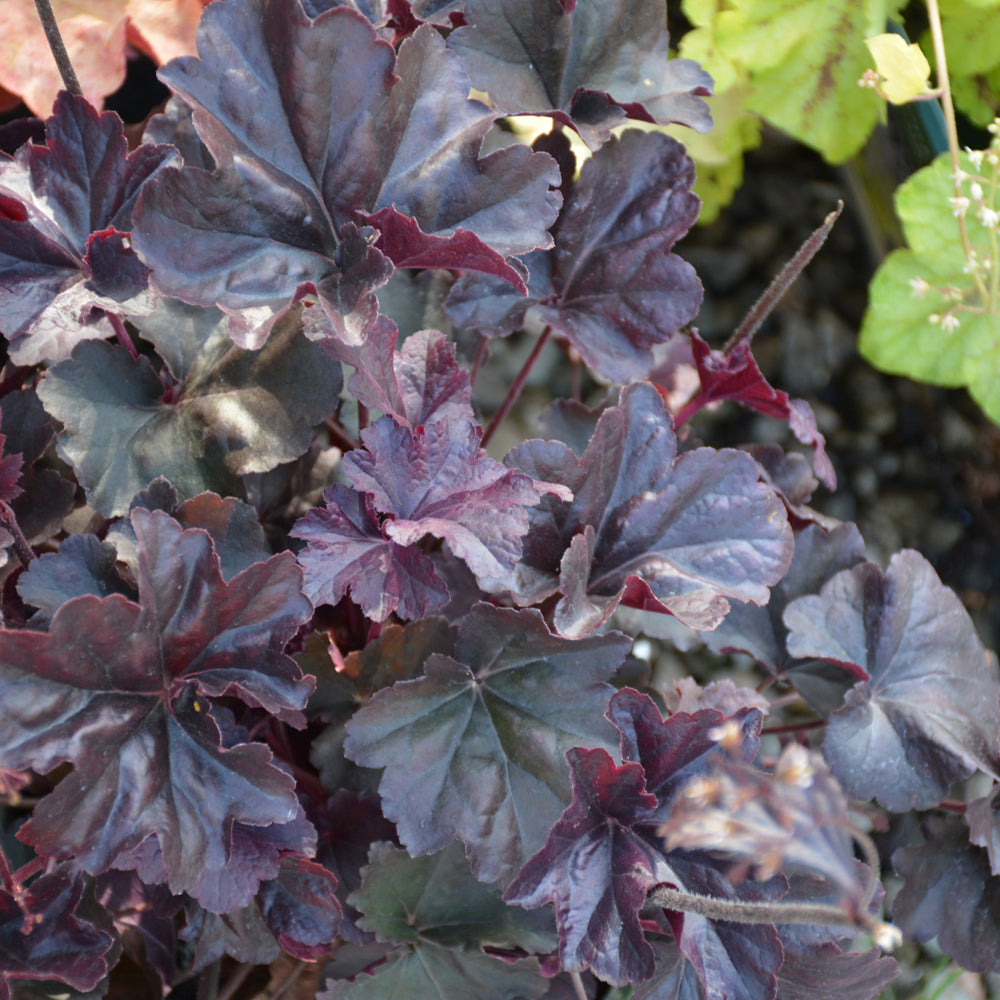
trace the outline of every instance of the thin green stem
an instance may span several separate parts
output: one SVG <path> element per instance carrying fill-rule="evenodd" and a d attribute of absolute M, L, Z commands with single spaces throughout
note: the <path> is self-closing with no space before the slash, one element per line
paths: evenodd
<path fill-rule="evenodd" d="M 833 226 L 843 209 L 843 201 L 838 200 L 837 208 L 827 215 L 820 227 L 816 229 L 784 267 L 754 304 L 743 320 L 724 345 L 723 352 L 728 355 L 739 343 L 750 340 L 784 295 L 790 286 L 812 259 L 825 242 Z"/>
<path fill-rule="evenodd" d="M 83 91 L 71 62 L 49 0 L 35 0 L 35 6 L 49 46 L 58 68 L 66 90 L 75 95 L 83 97 Z"/>
<path fill-rule="evenodd" d="M 494 415 L 484 433 L 481 443 L 481 447 L 485 448 L 500 425 L 507 416 L 519 397 L 534 365 L 551 336 L 551 327 L 547 325 L 540 336 L 529 356 L 520 370 L 498 410 Z"/>
<path fill-rule="evenodd" d="M 940 100 L 945 119 L 952 173 L 954 196 L 956 200 L 962 198 L 962 177 L 956 120 L 952 98 L 940 13 L 937 0 L 927 0 L 927 13 L 935 57 L 938 88 L 941 93 Z M 985 305 L 989 300 L 988 293 L 975 261 L 964 212 L 956 210 L 956 215 L 961 241 L 971 275 Z"/>

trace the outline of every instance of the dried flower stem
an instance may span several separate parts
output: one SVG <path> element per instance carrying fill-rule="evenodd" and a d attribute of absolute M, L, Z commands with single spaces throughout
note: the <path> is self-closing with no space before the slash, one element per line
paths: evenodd
<path fill-rule="evenodd" d="M 83 97 L 83 91 L 71 62 L 49 0 L 35 0 L 35 6 L 49 46 L 54 58 L 66 89 L 71 93 Z"/>
<path fill-rule="evenodd" d="M 754 304 L 742 322 L 726 342 L 722 350 L 728 355 L 739 343 L 750 340 L 784 295 L 790 286 L 812 259 L 825 242 L 833 226 L 843 209 L 844 205 L 842 200 L 838 200 L 836 209 L 827 215 L 820 227 L 816 229 L 784 267 Z"/>

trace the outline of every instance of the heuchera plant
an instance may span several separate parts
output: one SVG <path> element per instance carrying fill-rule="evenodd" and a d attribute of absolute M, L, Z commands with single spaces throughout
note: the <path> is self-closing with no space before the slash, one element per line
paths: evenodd
<path fill-rule="evenodd" d="M 834 223 L 831 215 L 725 346 L 713 350 L 694 329 L 703 286 L 675 248 L 698 215 L 693 166 L 680 142 L 628 120 L 709 130 L 710 77 L 694 62 L 671 58 L 660 0 L 385 0 L 214 0 L 200 22 L 199 51 L 160 70 L 174 97 L 130 152 L 118 118 L 65 91 L 37 142 L 0 157 L 0 320 L 7 360 L 0 379 L 0 539 L 5 559 L 0 638 L 0 997 L 101 997 L 141 972 L 150 996 L 236 997 L 256 965 L 297 977 L 311 964 L 321 1000 L 376 998 L 875 998 L 895 976 L 894 929 L 881 916 L 880 854 L 868 833 L 919 810 L 924 825 L 891 858 L 903 884 L 891 911 L 901 933 L 938 944 L 966 968 L 1000 970 L 999 899 L 1000 822 L 996 791 L 966 803 L 960 783 L 976 773 L 1000 780 L 1000 672 L 961 605 L 918 552 L 899 552 L 885 569 L 866 560 L 859 532 L 808 507 L 817 483 L 804 456 L 778 448 L 716 449 L 697 440 L 700 410 L 729 399 L 784 421 L 811 452 L 816 476 L 833 489 L 836 477 L 809 406 L 768 385 L 751 355 L 752 332 Z M 657 634 L 667 622 L 718 651 L 742 651 L 760 665 L 761 689 L 656 683 L 614 616 L 624 606 Z M 486 451 L 547 345 L 593 390 L 589 401 L 555 399 L 528 439 L 497 458 Z M 510 362 L 512 334 L 531 350 L 495 411 L 484 413 L 476 382 Z M 554 128 L 530 147 L 510 141 L 506 118 L 548 115 Z M 579 166 L 566 133 L 576 131 L 594 154 Z M 401 320 L 434 311 L 446 330 Z"/>

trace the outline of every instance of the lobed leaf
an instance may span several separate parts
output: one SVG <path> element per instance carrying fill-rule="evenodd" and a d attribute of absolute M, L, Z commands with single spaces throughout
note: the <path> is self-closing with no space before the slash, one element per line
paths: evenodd
<path fill-rule="evenodd" d="M 457 416 L 411 427 L 384 416 L 362 432 L 363 447 L 348 454 L 343 465 L 359 491 L 336 485 L 325 492 L 326 509 L 310 511 L 291 532 L 309 543 L 300 558 L 306 577 L 306 592 L 315 603 L 335 603 L 348 589 L 368 615 L 382 621 L 393 610 L 405 617 L 417 618 L 444 608 L 449 593 L 426 555 L 414 546 L 427 536 L 443 539 L 452 553 L 465 563 L 485 588 L 498 589 L 515 567 L 528 524 L 527 508 L 537 503 L 543 486 L 493 460 L 479 446 L 482 429 L 467 418 Z"/>
<path fill-rule="evenodd" d="M 570 342 L 590 368 L 616 383 L 647 376 L 654 365 L 653 347 L 666 342 L 697 315 L 704 292 L 692 266 L 671 251 L 696 220 L 700 202 L 691 192 L 695 168 L 680 143 L 663 134 L 630 131 L 610 141 L 585 162 L 567 197 L 553 232 L 554 250 L 530 254 L 525 260 L 531 272 L 527 300 L 516 298 L 495 280 L 477 275 L 460 278 L 448 300 L 448 313 L 457 324 L 493 336 L 520 328 L 528 309 Z"/>
<path fill-rule="evenodd" d="M 101 599 L 89 595 L 72 599 L 55 611 L 48 633 L 4 630 L 0 666 L 0 683 L 5 709 L 0 725 L 0 745 L 6 765 L 47 772 L 67 760 L 75 767 L 36 807 L 20 836 L 43 853 L 57 857 L 75 855 L 82 868 L 94 874 L 116 867 L 137 869 L 146 881 L 167 881 L 173 893 L 187 892 L 224 912 L 248 901 L 262 879 L 274 877 L 282 837 L 306 846 L 312 833 L 294 797 L 292 778 L 275 766 L 265 745 L 238 742 L 212 700 L 228 696 L 298 724 L 311 684 L 281 650 L 312 610 L 298 589 L 300 574 L 291 556 L 279 555 L 224 582 L 207 533 L 182 529 L 165 514 L 138 509 L 131 514 L 139 544 L 139 604 L 117 594 Z"/>
<path fill-rule="evenodd" d="M 864 677 L 847 692 L 843 705 L 829 717 L 823 751 L 835 775 L 850 796 L 863 800 L 875 798 L 887 808 L 899 811 L 932 807 L 945 798 L 952 783 L 968 776 L 977 766 L 996 776 L 1000 770 L 1000 736 L 994 723 L 1000 699 L 1000 677 L 995 656 L 982 647 L 968 614 L 954 593 L 942 585 L 930 564 L 917 552 L 906 550 L 893 556 L 887 573 L 870 562 L 839 573 L 825 584 L 819 595 L 802 597 L 788 605 L 783 619 L 789 629 L 788 648 L 792 656 L 822 658 L 864 671 Z"/>
<path fill-rule="evenodd" d="M 460 55 L 477 89 L 489 92 L 494 107 L 507 114 L 551 114 L 558 121 L 573 126 L 593 149 L 607 140 L 611 128 L 628 118 L 665 123 L 676 122 L 706 133 L 713 125 L 704 97 L 712 92 L 712 78 L 691 60 L 669 58 L 669 40 L 662 5 L 650 0 L 584 1 L 566 4 L 557 0 L 467 0 L 465 11 L 468 26 L 458 28 L 449 38 L 448 46 Z"/>
<path fill-rule="evenodd" d="M 506 883 L 540 846 L 571 795 L 563 757 L 571 747 L 608 745 L 610 733 L 602 717 L 610 691 L 607 682 L 624 659 L 628 640 L 615 634 L 573 641 L 550 634 L 537 610 L 516 611 L 478 604 L 461 624 L 453 657 L 435 653 L 426 660 L 423 677 L 379 691 L 347 724 L 346 755 L 364 766 L 385 768 L 380 785 L 385 815 L 396 822 L 401 841 L 414 856 L 440 850 L 456 836 L 465 843 L 476 875 L 480 880 Z"/>
<path fill-rule="evenodd" d="M 17 899 L 4 888 L 0 888 L 0 997 L 11 998 L 11 987 L 27 980 L 55 980 L 74 989 L 85 991 L 93 989 L 108 971 L 107 954 L 114 941 L 112 936 L 75 914 L 84 890 L 83 876 L 69 865 L 60 865 L 50 872 L 39 876 Z"/>
<path fill-rule="evenodd" d="M 551 161 L 520 146 L 478 159 L 479 146 L 496 115 L 479 102 L 468 100 L 468 80 L 436 31 L 425 26 L 403 42 L 397 58 L 364 17 L 346 8 L 326 10 L 311 19 L 296 0 L 222 0 L 208 7 L 199 31 L 199 58 L 177 59 L 162 71 L 163 79 L 195 109 L 194 123 L 219 168 L 212 173 L 191 166 L 166 172 L 160 183 L 150 185 L 139 209 L 135 246 L 155 272 L 158 287 L 187 301 L 218 305 L 231 315 L 233 333 L 244 347 L 259 347 L 288 302 L 308 292 L 317 294 L 334 331 L 357 343 L 376 321 L 374 290 L 390 276 L 390 257 L 427 266 L 478 268 L 520 282 L 520 275 L 503 257 L 545 246 L 558 204 Z"/>
<path fill-rule="evenodd" d="M 729 599 L 766 604 L 769 586 L 781 579 L 792 556 L 792 540 L 782 503 L 759 479 L 758 467 L 746 454 L 702 448 L 677 456 L 672 421 L 658 392 L 645 382 L 624 389 L 619 406 L 605 410 L 583 456 L 579 460 L 569 447 L 555 442 L 530 441 L 513 450 L 505 460 L 540 481 L 563 483 L 575 493 L 572 503 L 547 496 L 533 513 L 515 586 L 520 601 L 533 602 L 558 591 L 562 594 L 554 620 L 562 635 L 584 635 L 606 621 L 631 586 L 644 588 L 658 610 L 667 610 L 690 626 L 712 629 L 729 610 Z"/>
<path fill-rule="evenodd" d="M 155 314 L 137 322 L 143 334 L 158 348 L 177 383 L 165 394 L 164 380 L 145 357 L 133 361 L 123 349 L 109 344 L 85 344 L 68 360 L 50 368 L 38 392 L 49 412 L 65 425 L 59 441 L 62 454 L 73 465 L 94 506 L 108 516 L 127 513 L 132 497 L 158 475 L 168 478 L 183 498 L 190 498 L 207 490 L 223 494 L 243 494 L 239 476 L 268 470 L 298 457 L 309 447 L 314 425 L 331 412 L 341 386 L 339 366 L 302 334 L 295 312 L 286 316 L 261 351 L 245 351 L 232 345 L 221 312 L 162 301 Z"/>
<path fill-rule="evenodd" d="M 650 978 L 654 970 L 653 951 L 643 935 L 638 914 L 651 888 L 672 880 L 672 872 L 664 856 L 631 829 L 634 825 L 651 818 L 657 799 L 646 791 L 642 767 L 634 762 L 617 766 L 606 750 L 574 748 L 567 753 L 574 799 L 549 834 L 545 847 L 530 859 L 504 893 L 506 901 L 530 908 L 554 902 L 560 934 L 560 962 L 567 971 L 591 970 L 599 977 L 617 986 Z"/>
<path fill-rule="evenodd" d="M 967 825 L 957 816 L 932 816 L 923 822 L 925 843 L 898 849 L 893 855 L 893 866 L 905 882 L 891 906 L 894 918 L 906 936 L 922 942 L 935 937 L 943 951 L 966 969 L 979 972 L 1000 969 L 1000 878 L 992 874 L 986 851 L 969 843 Z"/>
<path fill-rule="evenodd" d="M 132 215 L 140 189 L 177 156 L 171 146 L 147 144 L 128 154 L 121 119 L 111 112 L 99 114 L 86 100 L 63 92 L 46 124 L 46 145 L 24 144 L 13 157 L 0 157 L 0 197 L 7 210 L 0 212 L 0 289 L 4 294 L 5 309 L 0 329 L 10 342 L 11 360 L 22 365 L 66 359 L 78 342 L 110 336 L 114 331 L 104 314 L 147 309 L 147 272 L 126 240 L 132 228 Z"/>

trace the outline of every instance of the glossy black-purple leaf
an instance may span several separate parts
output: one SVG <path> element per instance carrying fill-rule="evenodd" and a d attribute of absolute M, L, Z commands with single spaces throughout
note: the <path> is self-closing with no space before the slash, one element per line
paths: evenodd
<path fill-rule="evenodd" d="M 116 927 L 121 934 L 124 951 L 128 958 L 142 969 L 151 988 L 166 993 L 177 976 L 178 969 L 176 916 L 182 906 L 181 898 L 171 896 L 165 885 L 149 886 L 142 882 L 134 871 L 112 870 L 97 877 L 95 881 L 95 895 L 100 904 L 113 916 Z"/>
<path fill-rule="evenodd" d="M 840 524 L 828 531 L 818 525 L 808 525 L 795 534 L 795 549 L 791 564 L 783 578 L 772 587 L 770 601 L 763 607 L 746 604 L 734 605 L 722 623 L 714 630 L 701 632 L 701 638 L 710 648 L 718 652 L 737 650 L 748 654 L 772 673 L 786 676 L 804 696 L 811 707 L 825 716 L 841 706 L 846 692 L 864 675 L 859 667 L 807 659 L 796 660 L 790 656 L 786 647 L 788 630 L 783 621 L 784 610 L 794 599 L 819 592 L 823 585 L 837 573 L 864 562 L 864 542 L 855 524 Z"/>
<path fill-rule="evenodd" d="M 163 477 L 156 477 L 147 489 L 137 492 L 131 501 L 130 510 L 140 507 L 150 510 L 161 510 L 173 517 L 183 528 L 202 528 L 210 534 L 224 579 L 228 580 L 254 563 L 264 561 L 272 554 L 264 535 L 256 510 L 251 505 L 233 497 L 222 497 L 210 492 L 201 493 L 181 503 L 171 483 Z M 123 518 L 113 525 L 106 535 L 117 551 L 117 558 L 135 574 L 137 566 L 137 549 L 135 533 L 129 520 Z"/>
<path fill-rule="evenodd" d="M 98 113 L 84 98 L 62 92 L 46 125 L 46 145 L 24 144 L 12 158 L 0 157 L 0 196 L 21 210 L 0 212 L 0 288 L 5 306 L 0 328 L 10 342 L 10 358 L 19 365 L 62 360 L 82 340 L 107 337 L 114 332 L 104 312 L 123 313 L 146 293 L 145 270 L 126 240 L 132 225 L 132 212 L 141 187 L 177 155 L 170 146 L 145 145 L 128 154 L 121 119 L 112 112 Z"/>
<path fill-rule="evenodd" d="M 551 244 L 545 230 L 554 220 L 560 198 L 548 188 L 556 183 L 553 162 L 520 146 L 478 159 L 479 147 L 496 114 L 468 97 L 469 85 L 459 62 L 432 28 L 425 27 L 403 42 L 397 58 L 366 19 L 346 8 L 327 10 L 311 21 L 296 0 L 222 0 L 205 11 L 199 31 L 200 58 L 176 59 L 161 71 L 164 80 L 195 109 L 195 126 L 220 168 L 211 174 L 196 168 L 169 171 L 142 198 L 135 237 L 138 250 L 155 272 L 156 285 L 187 301 L 216 304 L 236 317 L 233 332 L 243 346 L 260 346 L 274 318 L 294 296 L 315 290 L 336 329 L 357 342 L 375 320 L 374 291 L 392 271 L 388 257 L 371 245 L 382 222 L 387 228 L 385 251 L 410 258 L 415 240 L 422 241 L 422 266 L 481 267 L 507 278 L 520 278 L 503 257 Z M 397 239 L 401 220 L 411 236 Z"/>
<path fill-rule="evenodd" d="M 695 968 L 708 998 L 724 997 L 728 1000 L 774 1000 L 776 993 L 776 976 L 783 961 L 783 949 L 775 927 L 767 924 L 745 924 L 710 919 L 693 912 L 687 912 L 672 921 L 680 951 Z M 773 879 L 765 883 L 746 881 L 734 887 L 727 877 L 696 854 L 676 850 L 669 855 L 668 861 L 674 873 L 671 882 L 686 891 L 716 898 L 760 902 L 776 902 L 784 891 L 784 879 Z"/>
<path fill-rule="evenodd" d="M 882 954 L 880 949 L 874 948 L 866 952 L 843 952 L 837 945 L 829 944 L 804 956 L 787 954 L 777 975 L 777 1000 L 876 1000 L 899 972 L 896 960 Z"/>
<path fill-rule="evenodd" d="M 322 866 L 295 853 L 281 858 L 277 877 L 261 884 L 256 901 L 269 928 L 283 950 L 302 961 L 314 961 L 326 954 L 337 936 L 343 913 L 336 897 L 337 878 Z"/>
<path fill-rule="evenodd" d="M 505 900 L 529 908 L 555 903 L 562 968 L 569 971 L 591 970 L 598 977 L 617 986 L 650 978 L 654 971 L 654 953 L 642 933 L 639 916 L 649 890 L 674 878 L 663 854 L 632 829 L 634 825 L 648 822 L 656 807 L 656 798 L 647 792 L 641 766 L 633 762 L 617 766 L 606 750 L 573 748 L 567 755 L 573 790 L 572 802 L 551 830 L 543 848 L 527 862 L 505 893 Z"/>
<path fill-rule="evenodd" d="M 18 900 L 0 887 L 0 997 L 10 998 L 11 988 L 20 980 L 54 980 L 81 991 L 93 989 L 108 971 L 106 955 L 115 940 L 111 935 L 75 915 L 84 890 L 83 876 L 67 864 L 38 877 Z"/>
<path fill-rule="evenodd" d="M 712 350 L 695 329 L 690 332 L 694 358 L 700 381 L 700 389 L 677 416 L 681 424 L 710 403 L 723 400 L 734 400 L 757 412 L 786 421 L 797 438 L 814 449 L 813 461 L 817 476 L 831 490 L 836 489 L 836 473 L 825 449 L 825 439 L 818 429 L 815 416 L 805 400 L 793 400 L 784 392 L 773 388 L 763 376 L 752 353 L 749 340 L 743 340 L 727 351 Z"/>
<path fill-rule="evenodd" d="M 720 623 L 732 600 L 766 604 L 770 586 L 782 578 L 792 554 L 793 544 L 783 505 L 770 489 L 760 482 L 756 463 L 741 451 L 700 448 L 678 456 L 672 421 L 659 394 L 649 383 L 637 383 L 623 390 L 620 405 L 605 411 L 582 459 L 560 442 L 529 441 L 513 450 L 505 461 L 541 481 L 565 484 L 575 493 L 572 503 L 546 496 L 533 512 L 515 587 L 519 600 L 532 603 L 558 591 L 564 595 L 556 608 L 556 626 L 563 635 L 587 634 L 608 619 L 632 581 L 643 584 L 660 604 L 687 624 L 708 629 Z"/>
<path fill-rule="evenodd" d="M 546 953 L 555 949 L 557 940 L 550 912 L 532 913 L 506 904 L 495 886 L 482 883 L 473 875 L 461 844 L 453 842 L 435 855 L 413 858 L 403 850 L 388 843 L 376 843 L 371 846 L 369 865 L 363 870 L 363 886 L 351 896 L 351 901 L 364 915 L 359 924 L 381 941 L 417 944 L 425 940 L 448 947 L 475 946 L 508 949 L 520 948 L 529 953 Z"/>
<path fill-rule="evenodd" d="M 935 937 L 943 951 L 966 969 L 973 971 L 1000 971 L 1000 877 L 992 875 L 986 850 L 969 843 L 968 828 L 959 816 L 931 816 L 924 823 L 925 843 L 901 848 L 893 854 L 893 866 L 905 883 L 892 903 L 892 914 L 899 927 L 907 937 L 923 942 Z"/>
<path fill-rule="evenodd" d="M 515 611 L 479 603 L 461 624 L 454 656 L 434 654 L 424 664 L 424 676 L 378 692 L 347 724 L 346 754 L 360 765 L 385 768 L 380 787 L 385 815 L 396 822 L 401 841 L 414 856 L 440 850 L 456 836 L 466 844 L 477 878 L 506 883 L 539 847 L 571 796 L 564 755 L 572 747 L 610 746 L 612 733 L 603 716 L 611 690 L 607 682 L 624 659 L 629 642 L 617 633 L 573 641 L 551 635 L 537 610 Z"/>
<path fill-rule="evenodd" d="M 1000 785 L 995 785 L 992 791 L 987 796 L 968 802 L 965 813 L 970 830 L 970 842 L 986 849 L 990 860 L 991 872 L 995 875 L 1000 875 Z"/>
<path fill-rule="evenodd" d="M 539 1000 L 548 989 L 549 981 L 541 974 L 538 961 L 532 958 L 511 962 L 476 949 L 450 948 L 426 940 L 417 946 L 406 945 L 395 948 L 383 963 L 375 967 L 371 974 L 363 971 L 352 980 L 328 980 L 325 988 L 315 1000 L 384 1000 L 397 997 L 409 1000 L 491 1000 Z"/>
<path fill-rule="evenodd" d="M 368 617 L 381 622 L 394 613 L 405 619 L 419 619 L 442 609 L 448 601 L 448 589 L 436 574 L 430 558 L 417 548 L 398 544 L 384 533 L 371 496 L 336 483 L 324 493 L 325 507 L 314 509 L 297 522 L 290 534 L 308 543 L 298 557 L 304 573 L 304 590 L 314 604 L 335 604 L 348 592 Z"/>
<path fill-rule="evenodd" d="M 377 797 L 363 798 L 344 788 L 339 788 L 331 797 L 317 807 L 312 816 L 317 828 L 318 836 L 317 860 L 335 876 L 337 881 L 336 893 L 344 914 L 339 933 L 345 940 L 358 944 L 372 940 L 372 935 L 360 929 L 356 923 L 361 914 L 346 898 L 361 886 L 361 871 L 368 861 L 369 851 L 374 841 L 395 841 L 395 826 L 382 815 Z M 315 762 L 315 753 L 311 753 L 311 758 Z"/>
<path fill-rule="evenodd" d="M 886 572 L 870 562 L 841 572 L 826 583 L 818 595 L 802 597 L 789 604 L 783 618 L 790 631 L 787 648 L 793 656 L 822 658 L 861 669 L 866 676 L 847 692 L 843 705 L 829 717 L 823 751 L 835 776 L 850 796 L 863 800 L 874 798 L 887 808 L 899 811 L 930 808 L 945 798 L 951 785 L 980 768 L 995 776 L 1000 775 L 1000 728 L 996 724 L 1000 695 L 1000 674 L 995 656 L 982 646 L 966 609 L 919 552 L 907 550 L 894 555 Z"/>
<path fill-rule="evenodd" d="M 663 5 L 653 0 L 581 0 L 578 4 L 547 0 L 469 0 L 465 14 L 471 26 L 460 28 L 449 37 L 449 47 L 459 53 L 476 87 L 489 93 L 494 106 L 507 114 L 548 113 L 577 129 L 588 144 L 597 147 L 626 116 L 645 121 L 678 122 L 705 133 L 713 123 L 703 96 L 710 95 L 714 81 L 692 60 L 669 58 L 669 42 Z"/>
<path fill-rule="evenodd" d="M 752 866 L 757 879 L 766 879 L 784 869 L 809 871 L 832 880 L 840 891 L 842 902 L 859 907 L 867 890 L 864 878 L 859 878 L 850 831 L 847 800 L 818 754 L 812 754 L 799 744 L 791 743 L 784 748 L 771 774 L 720 755 L 713 760 L 711 770 L 685 784 L 673 799 L 668 819 L 658 832 L 665 837 L 667 849 L 709 850 L 734 858 L 738 863 Z"/>
<path fill-rule="evenodd" d="M 261 351 L 245 351 L 231 343 L 222 313 L 162 299 L 154 314 L 137 321 L 143 336 L 155 345 L 177 383 L 165 391 L 164 380 L 144 357 L 134 361 L 122 348 L 108 344 L 85 344 L 68 360 L 50 369 L 38 391 L 48 411 L 66 426 L 60 436 L 60 453 L 72 464 L 94 507 L 109 516 L 127 513 L 133 495 L 157 476 L 166 476 L 183 498 L 208 490 L 223 494 L 242 494 L 241 475 L 266 471 L 300 456 L 312 441 L 313 427 L 332 411 L 341 387 L 340 366 L 302 334 L 296 311 L 285 316 Z"/>
<path fill-rule="evenodd" d="M 656 968 L 652 978 L 634 986 L 631 996 L 634 1000 L 705 1000 L 705 994 L 694 967 L 681 953 L 675 941 L 671 938 L 650 935 L 648 939 L 655 956 Z"/>
<path fill-rule="evenodd" d="M 648 791 L 656 796 L 658 805 L 649 819 L 650 823 L 662 822 L 670 816 L 674 798 L 688 782 L 712 770 L 714 760 L 725 752 L 715 734 L 727 720 L 721 713 L 713 710 L 703 710 L 694 714 L 678 713 L 664 719 L 652 699 L 647 695 L 625 687 L 612 697 L 606 716 L 619 731 L 622 760 L 642 765 Z M 743 709 L 731 718 L 741 735 L 740 755 L 747 764 L 757 755 L 762 717 L 758 711 Z"/>
<path fill-rule="evenodd" d="M 343 465 L 359 492 L 337 485 L 325 491 L 326 508 L 312 511 L 294 527 L 292 534 L 309 542 L 299 558 L 305 573 L 306 594 L 316 603 L 335 603 L 349 589 L 368 616 L 382 621 L 393 610 L 403 617 L 418 618 L 443 608 L 449 594 L 426 556 L 413 546 L 428 535 L 443 540 L 451 552 L 465 562 L 485 588 L 498 589 L 492 584 L 511 575 L 521 551 L 521 539 L 528 527 L 528 508 L 537 503 L 542 490 L 526 476 L 497 463 L 479 446 L 482 430 L 468 418 L 443 419 L 413 428 L 385 416 L 362 432 L 364 447 L 348 454 Z"/>
<path fill-rule="evenodd" d="M 449 299 L 448 311 L 458 326 L 477 330 L 491 336 L 508 333 L 522 325 L 527 309 L 571 343 L 589 367 L 615 383 L 646 376 L 654 366 L 653 346 L 666 342 L 697 315 L 704 291 L 692 266 L 672 252 L 674 245 L 695 222 L 701 202 L 691 191 L 695 167 L 680 144 L 664 134 L 628 131 L 601 148 L 583 167 L 553 230 L 555 246 L 551 251 L 534 253 L 525 259 L 531 273 L 528 299 L 514 299 L 491 279 L 474 275 L 459 280 Z"/>
<path fill-rule="evenodd" d="M 422 330 L 408 337 L 396 351 L 397 331 L 393 323 L 381 317 L 370 336 L 358 346 L 332 337 L 323 343 L 327 353 L 338 361 L 352 365 L 356 370 L 348 381 L 348 388 L 358 401 L 371 408 L 379 410 L 414 429 L 437 419 L 472 420 L 474 416 L 471 404 L 471 383 L 469 374 L 458 366 L 455 347 L 440 331 Z"/>
<path fill-rule="evenodd" d="M 85 870 L 95 873 L 118 867 L 161 873 L 173 892 L 214 899 L 226 877 L 238 880 L 231 893 L 249 900 L 261 879 L 275 876 L 276 851 L 257 846 L 288 823 L 300 841 L 311 828 L 302 823 L 290 776 L 275 766 L 265 745 L 233 742 L 213 709 L 213 698 L 235 698 L 297 725 L 312 683 L 281 650 L 312 611 L 299 589 L 301 575 L 287 552 L 251 567 L 226 584 L 206 532 L 182 529 L 165 514 L 138 509 L 131 514 L 139 543 L 138 604 L 116 594 L 103 599 L 85 595 L 65 603 L 54 615 L 48 633 L 4 630 L 0 651 L 0 751 L 7 766 L 47 772 L 68 760 L 75 766 L 37 806 L 19 835 L 46 855 L 75 856 Z M 243 824 L 252 843 L 243 853 L 235 848 L 237 824 Z"/>
<path fill-rule="evenodd" d="M 0 425 L 6 438 L 3 448 L 6 458 L 0 461 L 0 468 L 5 469 L 5 490 L 17 489 L 23 491 L 9 501 L 22 532 L 30 544 L 41 543 L 63 529 L 64 520 L 75 505 L 76 483 L 62 477 L 53 469 L 45 467 L 39 462 L 55 438 L 56 429 L 32 387 L 10 392 L 3 397 Z M 17 479 L 13 484 L 16 458 L 19 454 L 22 459 Z"/>
<path fill-rule="evenodd" d="M 74 598 L 89 594 L 102 598 L 114 593 L 132 596 L 132 591 L 115 569 L 117 557 L 114 546 L 107 542 L 101 542 L 95 535 L 72 535 L 64 540 L 57 552 L 44 554 L 32 562 L 27 571 L 18 579 L 17 588 L 22 599 L 41 613 L 41 620 L 50 620 L 61 605 Z M 39 621 L 33 621 L 34 626 L 39 628 Z"/>

